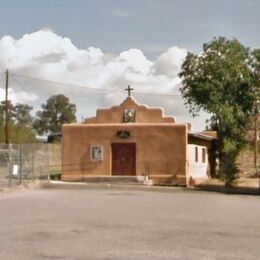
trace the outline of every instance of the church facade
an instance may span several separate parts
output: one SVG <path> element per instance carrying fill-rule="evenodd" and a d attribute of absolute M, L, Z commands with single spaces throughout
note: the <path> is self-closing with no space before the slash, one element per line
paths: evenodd
<path fill-rule="evenodd" d="M 128 176 L 145 177 L 157 184 L 168 184 L 184 186 L 189 184 L 190 179 L 188 159 L 189 154 L 188 143 L 188 136 L 190 125 L 186 123 L 176 123 L 175 117 L 169 117 L 165 116 L 162 108 L 150 108 L 137 102 L 129 95 L 121 105 L 112 107 L 108 109 L 98 109 L 95 117 L 86 119 L 84 123 L 67 124 L 63 126 L 62 135 L 62 180 L 67 181 L 85 181 L 94 177 L 123 176 Z"/>

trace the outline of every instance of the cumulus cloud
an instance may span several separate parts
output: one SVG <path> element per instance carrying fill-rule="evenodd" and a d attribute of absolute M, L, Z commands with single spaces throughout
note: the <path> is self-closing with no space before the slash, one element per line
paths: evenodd
<path fill-rule="evenodd" d="M 190 121 L 187 111 L 184 107 L 183 101 L 179 95 L 178 89 L 180 85 L 180 80 L 178 74 L 181 64 L 184 59 L 186 54 L 186 50 L 175 46 L 170 48 L 160 55 L 157 60 L 153 61 L 149 60 L 140 49 L 130 49 L 120 53 L 119 55 L 104 53 L 99 48 L 91 47 L 84 49 L 80 49 L 73 44 L 69 38 L 64 38 L 49 30 L 42 30 L 29 34 L 25 35 L 19 39 L 15 39 L 10 36 L 5 36 L 0 39 L 0 70 L 3 71 L 7 68 L 11 71 L 10 84 L 10 94 L 12 99 L 17 102 L 27 102 L 37 108 L 39 104 L 45 102 L 48 97 L 54 94 L 62 93 L 68 96 L 73 102 L 77 104 L 79 118 L 90 115 L 95 113 L 96 108 L 104 106 L 109 106 L 121 103 L 127 94 L 123 91 L 129 84 L 135 88 L 134 95 L 138 101 L 153 106 L 163 106 L 167 114 L 172 114 L 182 121 Z M 34 78 L 42 78 L 49 81 L 40 81 Z M 0 98 L 3 99 L 3 88 L 0 92 Z M 159 95 L 151 95 L 150 92 L 161 94 Z M 107 92 L 97 90 L 99 89 L 107 90 Z M 23 75 L 31 76 L 25 78 Z M 56 82 L 62 82 L 65 84 L 60 84 Z"/>
<path fill-rule="evenodd" d="M 185 49 L 181 49 L 177 47 L 171 47 L 164 53 L 160 55 L 160 56 L 154 64 L 153 67 L 153 73 L 156 75 L 163 75 L 169 78 L 172 78 L 177 77 L 178 72 L 185 57 L 187 53 Z"/>

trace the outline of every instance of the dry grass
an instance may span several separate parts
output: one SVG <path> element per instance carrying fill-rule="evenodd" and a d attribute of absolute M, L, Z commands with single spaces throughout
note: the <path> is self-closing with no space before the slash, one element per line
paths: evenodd
<path fill-rule="evenodd" d="M 231 184 L 229 188 L 232 190 L 232 188 L 239 190 L 239 189 L 243 190 L 244 189 L 255 190 L 259 189 L 260 185 L 259 173 L 256 170 L 254 166 L 254 154 L 252 149 L 249 149 L 242 151 L 238 157 L 237 162 L 240 171 L 239 173 L 239 177 L 232 183 Z M 200 187 L 208 189 L 213 189 L 220 190 L 225 188 L 225 183 L 219 179 L 210 179 L 198 186 Z M 260 152 L 258 156 L 259 164 L 260 162 Z"/>
<path fill-rule="evenodd" d="M 249 178 L 241 177 L 237 179 L 231 184 L 231 187 L 251 188 L 258 188 L 259 186 L 259 179 L 257 178 Z M 206 181 L 201 185 L 210 185 L 218 187 L 223 187 L 225 186 L 224 182 L 219 179 L 210 179 Z"/>
<path fill-rule="evenodd" d="M 241 152 L 239 156 L 238 155 L 237 164 L 238 166 L 240 171 L 239 176 L 242 177 L 257 177 L 256 168 L 255 170 L 254 161 L 254 153 L 252 147 L 251 149 L 247 149 Z M 258 164 L 260 164 L 260 153 L 258 153 Z"/>

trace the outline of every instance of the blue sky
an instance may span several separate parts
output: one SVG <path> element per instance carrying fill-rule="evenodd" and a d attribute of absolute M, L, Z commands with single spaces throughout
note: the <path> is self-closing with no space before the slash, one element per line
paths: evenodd
<path fill-rule="evenodd" d="M 37 31 L 43 28 L 50 28 L 59 35 L 69 37 L 75 45 L 81 48 L 92 46 L 100 48 L 106 52 L 118 53 L 130 48 L 139 48 L 150 58 L 154 58 L 171 46 L 177 46 L 198 52 L 201 48 L 203 43 L 210 40 L 215 36 L 236 37 L 245 44 L 251 47 L 260 47 L 259 27 L 260 23 L 260 0 L 254 0 L 139 0 L 60 0 L 43 0 L 39 1 L 33 0 L 1 0 L 0 17 L 0 36 L 9 35 L 18 38 L 27 33 Z"/>
<path fill-rule="evenodd" d="M 120 104 L 127 94 L 123 90 L 130 84 L 134 89 L 134 96 L 139 102 L 152 106 L 163 107 L 166 114 L 177 116 L 177 121 L 192 122 L 194 129 L 200 130 L 204 128 L 204 122 L 208 114 L 202 113 L 200 118 L 193 119 L 189 114 L 180 95 L 179 89 L 181 82 L 178 76 L 182 63 L 188 51 L 199 53 L 204 43 L 210 41 L 216 36 L 235 37 L 245 45 L 254 48 L 260 48 L 260 35 L 259 31 L 260 19 L 260 0 L 116 0 L 0 0 L 0 99 L 4 99 L 4 73 L 5 69 L 10 69 L 10 96 L 13 102 L 28 103 L 36 109 L 51 95 L 63 93 L 69 97 L 78 107 L 78 119 L 94 115 L 97 108 Z M 45 79 L 49 81 L 40 81 L 32 78 Z M 107 89 L 106 93 L 95 89 Z M 137 94 L 141 92 L 148 94 Z"/>

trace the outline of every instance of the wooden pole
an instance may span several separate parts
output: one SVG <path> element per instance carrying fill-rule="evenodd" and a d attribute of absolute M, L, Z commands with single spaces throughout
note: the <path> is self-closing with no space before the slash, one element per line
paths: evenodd
<path fill-rule="evenodd" d="M 258 142 L 257 138 L 258 140 L 257 135 L 258 133 L 257 132 L 258 128 L 257 130 L 257 124 L 258 114 L 256 114 L 254 120 L 254 165 L 255 169 L 257 168 L 257 164 L 258 150 Z"/>
<path fill-rule="evenodd" d="M 8 144 L 9 144 L 9 112 L 8 95 L 9 78 L 9 72 L 7 68 L 6 73 L 6 77 L 5 94 L 5 143 Z"/>

